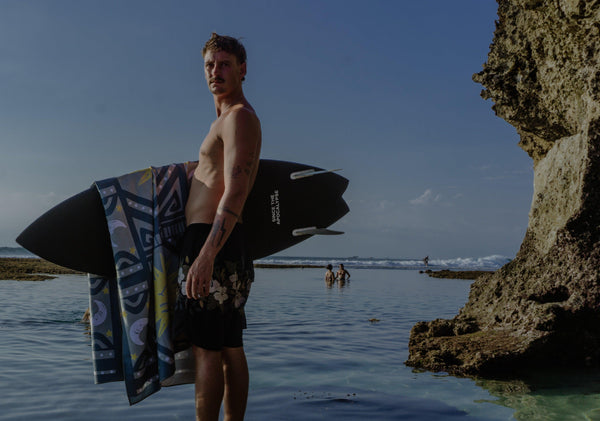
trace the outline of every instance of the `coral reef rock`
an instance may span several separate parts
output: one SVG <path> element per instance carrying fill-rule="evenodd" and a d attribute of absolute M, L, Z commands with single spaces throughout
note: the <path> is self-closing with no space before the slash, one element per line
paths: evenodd
<path fill-rule="evenodd" d="M 407 365 L 434 371 L 443 371 L 459 375 L 491 375 L 515 373 L 524 368 L 547 365 L 571 367 L 600 364 L 600 15 L 600 0 L 498 0 L 498 20 L 488 58 L 482 71 L 473 76 L 474 81 L 483 85 L 482 98 L 493 100 L 495 113 L 515 127 L 520 136 L 520 145 L 534 161 L 534 192 L 526 235 L 515 259 L 492 275 L 475 281 L 472 285 L 468 301 L 454 319 L 417 323 L 411 330 Z"/>

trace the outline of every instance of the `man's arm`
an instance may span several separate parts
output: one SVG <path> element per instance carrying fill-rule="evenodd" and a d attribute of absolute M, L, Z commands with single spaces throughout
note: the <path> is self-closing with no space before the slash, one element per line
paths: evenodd
<path fill-rule="evenodd" d="M 256 116 L 247 109 L 241 109 L 232 112 L 223 123 L 221 135 L 224 151 L 224 191 L 219 203 L 213 223 L 211 232 L 195 261 L 190 268 L 186 281 L 186 293 L 189 299 L 208 295 L 215 257 L 226 241 L 240 217 L 247 197 L 251 188 L 251 177 L 259 159 L 260 147 L 260 124 Z"/>

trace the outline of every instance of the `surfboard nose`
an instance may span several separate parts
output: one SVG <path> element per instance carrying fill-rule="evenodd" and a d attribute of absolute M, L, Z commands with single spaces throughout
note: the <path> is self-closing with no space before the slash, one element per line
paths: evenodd
<path fill-rule="evenodd" d="M 109 277 L 115 277 L 114 268 L 108 267 L 102 262 L 112 261 L 112 251 L 102 203 L 96 187 L 92 187 L 62 202 L 42 215 L 21 232 L 16 241 L 21 246 L 40 257 L 51 262 L 71 269 Z"/>

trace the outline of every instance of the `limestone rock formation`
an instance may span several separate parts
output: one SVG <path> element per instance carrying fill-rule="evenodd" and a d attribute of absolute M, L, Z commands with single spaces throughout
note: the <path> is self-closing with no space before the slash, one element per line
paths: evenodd
<path fill-rule="evenodd" d="M 417 323 L 411 332 L 407 365 L 435 371 L 445 371 L 455 374 L 496 374 L 547 364 L 570 366 L 600 364 L 600 0 L 498 0 L 499 8 L 495 34 L 484 69 L 472 78 L 484 86 L 481 97 L 493 100 L 496 114 L 514 126 L 520 135 L 520 145 L 534 161 L 534 192 L 526 235 L 516 258 L 490 277 L 481 278 L 473 283 L 467 303 L 454 319 Z"/>

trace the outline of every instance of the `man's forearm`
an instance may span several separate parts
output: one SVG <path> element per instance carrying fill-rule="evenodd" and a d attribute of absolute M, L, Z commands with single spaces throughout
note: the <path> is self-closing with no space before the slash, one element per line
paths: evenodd
<path fill-rule="evenodd" d="M 203 247 L 200 254 L 202 254 L 209 258 L 214 259 L 227 240 L 232 231 L 239 219 L 247 195 L 242 192 L 237 194 L 224 194 L 217 209 L 210 234 Z"/>

